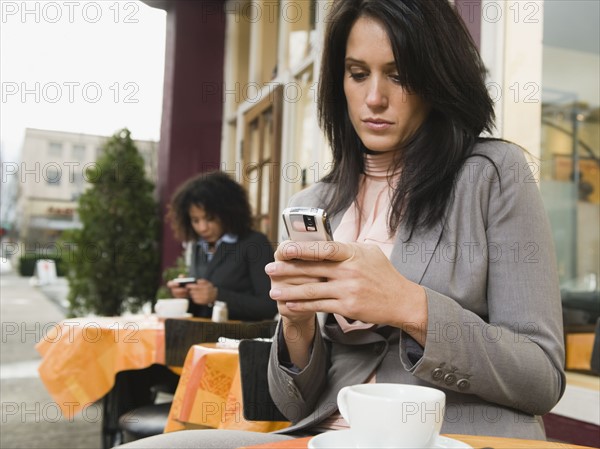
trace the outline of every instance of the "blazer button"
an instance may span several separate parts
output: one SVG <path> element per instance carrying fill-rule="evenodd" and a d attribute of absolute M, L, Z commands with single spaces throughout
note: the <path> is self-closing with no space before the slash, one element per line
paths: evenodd
<path fill-rule="evenodd" d="M 458 389 L 462 391 L 468 389 L 470 386 L 470 382 L 466 379 L 461 379 L 457 381 L 457 385 Z"/>
<path fill-rule="evenodd" d="M 437 368 L 432 371 L 432 378 L 437 381 L 442 379 L 443 375 L 443 371 L 441 368 Z"/>
<path fill-rule="evenodd" d="M 450 373 L 449 373 L 444 376 L 444 381 L 447 385 L 451 385 L 456 382 L 456 377 L 454 374 Z"/>

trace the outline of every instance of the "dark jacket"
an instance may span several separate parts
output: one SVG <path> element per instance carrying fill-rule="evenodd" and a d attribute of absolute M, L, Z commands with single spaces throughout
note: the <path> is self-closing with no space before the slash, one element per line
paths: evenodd
<path fill-rule="evenodd" d="M 277 312 L 276 302 L 269 297 L 270 281 L 264 270 L 265 265 L 273 261 L 273 247 L 264 234 L 253 231 L 243 238 L 239 238 L 237 242 L 232 244 L 223 242 L 219 245 L 211 260 L 205 267 L 203 276 L 198 276 L 198 258 L 206 258 L 205 254 L 196 242 L 191 242 L 192 247 L 189 262 L 191 276 L 204 278 L 214 284 L 218 289 L 217 301 L 222 301 L 227 304 L 229 312 L 229 319 L 235 320 L 254 321 L 273 318 Z M 190 302 L 190 312 L 195 316 L 210 316 L 211 308 Z"/>

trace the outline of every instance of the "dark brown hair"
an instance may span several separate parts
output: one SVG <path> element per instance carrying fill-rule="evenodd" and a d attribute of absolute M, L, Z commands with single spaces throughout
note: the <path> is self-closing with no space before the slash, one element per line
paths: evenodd
<path fill-rule="evenodd" d="M 177 238 L 183 241 L 194 240 L 198 238 L 191 224 L 189 209 L 193 205 L 203 208 L 208 218 L 218 218 L 225 233 L 231 233 L 243 237 L 251 231 L 252 227 L 251 209 L 248 200 L 247 193 L 243 187 L 223 172 L 216 171 L 201 174 L 188 180 L 178 188 L 171 200 L 167 216 Z"/>
<path fill-rule="evenodd" d="M 493 128 L 494 117 L 493 104 L 485 85 L 485 70 L 477 49 L 461 19 L 447 0 L 344 0 L 335 2 L 327 25 L 322 59 L 318 105 L 319 121 L 331 145 L 333 152 L 333 169 L 322 181 L 336 184 L 338 188 L 333 189 L 327 206 L 330 213 L 340 212 L 351 204 L 358 192 L 357 179 L 364 169 L 363 154 L 367 151 L 350 122 L 343 87 L 346 45 L 350 30 L 358 18 L 367 17 L 376 20 L 387 30 L 402 86 L 410 92 L 419 95 L 430 107 L 430 112 L 422 125 L 397 153 L 396 164 L 402 168 L 402 174 L 394 190 L 388 225 L 390 230 L 395 230 L 403 221 L 411 230 L 420 225 L 429 227 L 441 220 L 452 197 L 455 180 L 466 159 L 472 156 L 474 144 L 481 139 L 480 134 Z"/>

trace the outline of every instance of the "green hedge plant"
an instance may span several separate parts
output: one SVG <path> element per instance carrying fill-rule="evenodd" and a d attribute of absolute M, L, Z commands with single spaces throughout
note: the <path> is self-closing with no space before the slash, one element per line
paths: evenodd
<path fill-rule="evenodd" d="M 65 275 L 65 264 L 62 257 L 58 255 L 43 255 L 27 254 L 19 257 L 19 261 L 18 270 L 20 275 L 30 277 L 35 274 L 35 270 L 36 264 L 38 260 L 53 260 L 55 263 L 57 274 L 60 277 Z"/>

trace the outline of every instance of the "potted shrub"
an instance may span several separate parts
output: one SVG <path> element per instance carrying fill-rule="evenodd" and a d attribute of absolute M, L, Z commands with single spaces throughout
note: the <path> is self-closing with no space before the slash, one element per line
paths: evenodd
<path fill-rule="evenodd" d="M 102 156 L 97 160 L 97 164 L 87 172 L 87 178 L 93 185 L 80 196 L 78 211 L 83 228 L 67 232 L 64 239 L 72 248 L 66 261 L 68 269 L 70 316 L 79 316 L 91 313 L 104 316 L 119 315 L 126 310 L 137 311 L 146 301 L 154 302 L 160 277 L 159 230 L 160 221 L 157 202 L 153 197 L 154 184 L 145 177 L 143 160 L 126 128 L 115 134 L 106 142 Z"/>

